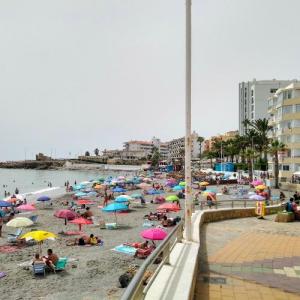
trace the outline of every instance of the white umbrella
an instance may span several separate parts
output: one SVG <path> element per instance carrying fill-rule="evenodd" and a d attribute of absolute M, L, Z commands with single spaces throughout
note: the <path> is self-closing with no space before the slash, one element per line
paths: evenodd
<path fill-rule="evenodd" d="M 33 225 L 33 223 L 29 218 L 23 217 L 19 217 L 15 218 L 9 221 L 6 225 L 10 227 L 20 228 L 21 227 L 27 227 Z"/>

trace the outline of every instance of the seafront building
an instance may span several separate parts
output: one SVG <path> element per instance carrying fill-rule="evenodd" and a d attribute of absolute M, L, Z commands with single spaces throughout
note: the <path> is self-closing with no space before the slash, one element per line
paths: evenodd
<path fill-rule="evenodd" d="M 234 139 L 238 134 L 239 136 L 239 131 L 237 130 L 233 130 L 235 131 L 229 131 L 224 133 L 217 136 L 213 136 L 208 139 L 205 140 L 203 144 L 202 151 L 211 151 L 213 148 L 214 143 L 217 139 L 218 140 L 222 141 L 221 140 L 225 142 L 229 140 Z"/>
<path fill-rule="evenodd" d="M 247 119 L 253 121 L 259 119 L 268 118 L 268 109 L 267 98 L 272 95 L 274 95 L 277 90 L 285 87 L 293 82 L 297 80 L 275 80 L 277 79 L 269 80 L 264 80 L 258 81 L 254 78 L 252 81 L 244 82 L 239 83 L 239 131 L 240 135 L 245 135 L 245 128 L 242 122 Z"/>
<path fill-rule="evenodd" d="M 288 150 L 282 153 L 279 153 L 279 178 L 281 182 L 284 182 L 291 179 L 294 172 L 300 172 L 300 82 L 295 82 L 285 87 L 280 89 L 272 96 L 268 98 L 268 105 L 269 123 L 272 127 L 272 131 L 270 133 L 270 137 L 276 138 L 287 146 Z M 269 163 L 269 170 L 274 171 L 274 163 L 270 158 Z"/>
<path fill-rule="evenodd" d="M 185 137 L 175 139 L 171 140 L 168 144 L 169 148 L 169 155 L 168 159 L 171 161 L 176 160 L 180 160 L 184 159 L 185 149 Z M 198 140 L 199 135 L 194 131 L 193 131 L 191 135 L 192 149 L 191 158 L 194 159 L 199 159 L 200 151 L 200 146 Z"/>

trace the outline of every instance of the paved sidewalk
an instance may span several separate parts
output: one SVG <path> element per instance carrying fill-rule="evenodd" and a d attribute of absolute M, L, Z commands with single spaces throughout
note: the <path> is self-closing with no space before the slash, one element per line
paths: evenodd
<path fill-rule="evenodd" d="M 195 299 L 283 299 L 300 299 L 300 223 L 296 222 L 290 223 L 277 223 L 273 222 L 274 216 L 269 216 L 264 220 L 259 220 L 255 218 L 239 219 L 213 223 L 204 226 L 201 235 L 201 257 L 200 270 L 198 276 Z"/>

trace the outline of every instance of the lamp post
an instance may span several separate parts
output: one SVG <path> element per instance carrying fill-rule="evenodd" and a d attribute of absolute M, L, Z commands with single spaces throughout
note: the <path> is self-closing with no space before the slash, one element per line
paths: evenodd
<path fill-rule="evenodd" d="M 186 125 L 185 129 L 185 180 L 186 184 L 185 189 L 185 237 L 187 241 L 192 241 L 192 231 L 191 220 L 192 208 L 191 185 L 191 149 L 192 151 L 191 142 L 192 144 L 191 137 L 191 4 L 192 6 L 191 0 L 186 0 L 186 82 L 185 109 L 186 113 L 185 118 Z"/>

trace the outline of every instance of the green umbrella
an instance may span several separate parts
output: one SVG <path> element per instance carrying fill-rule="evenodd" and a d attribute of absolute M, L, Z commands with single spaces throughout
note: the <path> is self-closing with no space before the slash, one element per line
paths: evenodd
<path fill-rule="evenodd" d="M 180 199 L 175 195 L 168 195 L 170 196 L 166 197 L 166 201 L 177 201 Z"/>
<path fill-rule="evenodd" d="M 179 185 L 181 186 L 185 186 L 186 184 L 186 182 L 184 181 L 182 182 L 180 182 Z"/>

